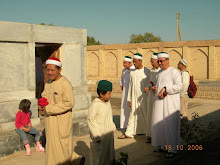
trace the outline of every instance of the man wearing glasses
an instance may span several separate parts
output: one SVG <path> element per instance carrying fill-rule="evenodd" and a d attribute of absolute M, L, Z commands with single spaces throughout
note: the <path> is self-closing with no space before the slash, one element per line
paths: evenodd
<path fill-rule="evenodd" d="M 152 145 L 158 148 L 154 151 L 161 151 L 164 149 L 168 151 L 167 157 L 173 157 L 177 151 L 177 147 L 180 141 L 180 92 L 182 88 L 182 84 L 181 75 L 179 71 L 169 65 L 169 54 L 164 52 L 158 53 L 158 62 L 161 69 L 158 73 L 156 80 L 156 84 L 152 88 L 155 93 L 155 99 L 153 111 L 152 116 Z"/>

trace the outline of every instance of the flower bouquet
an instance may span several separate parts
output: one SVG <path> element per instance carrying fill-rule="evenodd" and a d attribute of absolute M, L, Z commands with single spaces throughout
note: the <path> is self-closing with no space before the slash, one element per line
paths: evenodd
<path fill-rule="evenodd" d="M 49 104 L 46 98 L 41 98 L 39 99 L 38 100 L 38 105 L 42 107 L 43 107 Z"/>

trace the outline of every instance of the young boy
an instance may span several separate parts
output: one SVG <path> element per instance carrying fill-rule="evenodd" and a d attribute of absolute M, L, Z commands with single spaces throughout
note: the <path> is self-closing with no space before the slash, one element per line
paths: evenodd
<path fill-rule="evenodd" d="M 115 159 L 114 139 L 114 135 L 113 133 L 116 129 L 115 125 L 113 121 L 112 111 L 110 102 L 112 87 L 112 83 L 106 80 L 101 80 L 98 84 L 97 90 L 98 98 L 94 99 L 89 109 L 88 114 L 88 119 L 87 117 L 88 124 L 90 131 L 90 165 L 110 165 L 112 160 Z"/>
<path fill-rule="evenodd" d="M 27 133 L 35 135 L 36 147 L 36 151 L 43 151 L 44 153 L 44 149 L 42 146 L 39 141 L 40 139 L 40 135 L 39 131 L 38 131 L 34 128 L 32 126 L 30 118 L 30 109 L 31 103 L 29 100 L 25 99 L 21 100 L 21 101 L 19 105 L 19 109 L 16 115 L 15 124 L 16 128 L 16 132 L 19 133 L 25 146 L 26 151 L 26 155 L 29 156 L 30 156 L 30 151 L 31 153 L 29 142 L 27 137 Z"/>

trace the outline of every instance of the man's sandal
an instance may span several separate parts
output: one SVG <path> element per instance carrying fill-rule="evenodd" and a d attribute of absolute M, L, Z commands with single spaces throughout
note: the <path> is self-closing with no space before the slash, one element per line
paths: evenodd
<path fill-rule="evenodd" d="M 126 135 L 122 135 L 117 138 L 119 139 L 130 139 L 133 138 Z"/>
<path fill-rule="evenodd" d="M 166 156 L 166 158 L 173 158 L 175 155 L 175 153 L 168 152 Z"/>

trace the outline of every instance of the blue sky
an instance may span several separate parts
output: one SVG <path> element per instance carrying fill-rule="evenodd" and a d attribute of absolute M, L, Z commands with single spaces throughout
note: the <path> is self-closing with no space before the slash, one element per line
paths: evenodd
<path fill-rule="evenodd" d="M 69 27 L 87 29 L 87 34 L 90 36 L 94 36 L 96 40 L 98 40 L 104 44 L 111 44 L 128 43 L 130 39 L 130 34 L 142 34 L 146 32 L 150 32 L 157 36 L 161 37 L 163 41 L 176 41 L 176 13 L 180 11 L 180 27 L 182 39 L 183 41 L 196 40 L 207 40 L 220 39 L 220 0 L 140 0 L 0 0 L 0 20 L 5 21 L 38 24 L 42 22 L 48 24 L 52 23 L 57 26 Z"/>

